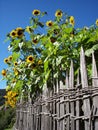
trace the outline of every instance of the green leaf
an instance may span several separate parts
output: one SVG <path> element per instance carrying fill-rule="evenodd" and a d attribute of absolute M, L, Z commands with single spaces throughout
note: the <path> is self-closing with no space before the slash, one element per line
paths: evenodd
<path fill-rule="evenodd" d="M 13 62 L 18 61 L 16 60 L 20 57 L 20 53 L 13 52 L 12 56 L 12 60 Z"/>
<path fill-rule="evenodd" d="M 70 34 L 73 30 L 72 26 L 71 28 L 66 28 L 65 27 L 64 32 L 69 34 L 69 32 Z"/>
<path fill-rule="evenodd" d="M 46 72 L 48 68 L 49 61 L 47 59 L 44 63 L 44 71 Z"/>
<path fill-rule="evenodd" d="M 60 63 L 61 65 L 61 60 L 65 57 L 63 56 L 58 56 L 58 58 L 56 60 L 56 65 L 57 67 Z"/>
<path fill-rule="evenodd" d="M 46 74 L 45 72 L 45 76 L 44 83 L 48 80 L 51 70 L 48 70 Z"/>
<path fill-rule="evenodd" d="M 94 49 L 89 49 L 85 51 L 85 55 L 88 57 L 92 54 L 93 50 Z"/>
<path fill-rule="evenodd" d="M 98 44 L 95 45 L 91 48 L 85 51 L 85 55 L 89 57 L 92 53 L 93 52 L 96 50 L 98 50 Z"/>
<path fill-rule="evenodd" d="M 21 91 L 23 86 L 23 81 L 22 80 L 18 80 L 16 83 L 15 87 L 14 88 L 15 91 Z"/>

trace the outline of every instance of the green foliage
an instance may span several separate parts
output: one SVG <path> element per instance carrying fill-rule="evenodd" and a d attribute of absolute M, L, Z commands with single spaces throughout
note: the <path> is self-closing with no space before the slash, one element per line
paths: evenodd
<path fill-rule="evenodd" d="M 5 101 L 4 97 L 3 97 L 6 93 L 5 89 L 0 89 L 0 106 L 2 106 L 3 105 Z"/>
<path fill-rule="evenodd" d="M 4 73 L 3 75 L 6 75 L 5 78 L 7 81 L 7 85 L 9 85 L 11 90 L 13 91 L 17 91 L 20 97 L 23 93 L 27 93 L 30 92 L 35 95 L 44 88 L 46 82 L 51 83 L 53 77 L 54 78 L 65 78 L 66 73 L 65 72 L 68 67 L 69 69 L 70 61 L 72 60 L 74 61 L 76 65 L 75 70 L 76 72 L 79 66 L 79 57 L 80 47 L 83 46 L 86 51 L 86 55 L 89 57 L 92 52 L 98 50 L 98 44 L 97 46 L 98 38 L 97 40 L 98 35 L 98 31 L 97 24 L 90 27 L 89 28 L 85 27 L 81 29 L 77 28 L 74 27 L 75 21 L 73 16 L 69 16 L 65 13 L 59 10 L 55 12 L 55 18 L 52 22 L 52 20 L 46 21 L 46 26 L 41 20 L 44 15 L 48 14 L 44 12 L 40 12 L 39 10 L 34 10 L 32 14 L 34 14 L 33 15 L 30 20 L 30 25 L 24 28 L 19 27 L 11 31 L 7 36 L 7 38 L 10 42 L 10 44 L 8 48 L 12 53 L 12 60 L 7 62 L 8 65 L 7 74 Z M 39 33 L 40 28 L 41 29 L 42 29 L 44 33 Z M 17 62 L 17 65 L 14 64 L 14 62 Z"/>
<path fill-rule="evenodd" d="M 15 109 L 9 108 L 4 109 L 6 108 L 2 108 L 0 111 L 0 130 L 4 130 L 5 128 L 9 128 L 13 127 L 13 126 L 15 122 Z"/>

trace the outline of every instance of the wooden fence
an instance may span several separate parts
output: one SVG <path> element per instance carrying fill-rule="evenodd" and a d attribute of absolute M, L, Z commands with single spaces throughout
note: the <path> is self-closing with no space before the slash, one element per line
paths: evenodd
<path fill-rule="evenodd" d="M 74 83 L 74 71 L 73 64 L 72 60 L 71 63 L 70 70 L 66 72 L 66 77 L 65 82 L 66 80 L 66 85 L 65 85 L 60 81 L 56 83 L 55 90 L 57 91 L 49 90 L 46 86 L 46 88 L 42 95 L 39 96 L 33 104 L 29 102 L 25 104 L 21 104 L 17 107 L 16 114 L 16 118 L 15 129 L 18 130 L 98 130 L 98 78 L 97 69 L 95 61 L 94 54 L 92 54 L 92 77 L 91 81 L 92 81 L 91 85 L 89 85 L 86 66 L 85 57 L 85 55 L 82 47 L 81 46 L 80 61 L 80 73 L 78 73 L 77 78 L 77 82 L 75 86 Z"/>

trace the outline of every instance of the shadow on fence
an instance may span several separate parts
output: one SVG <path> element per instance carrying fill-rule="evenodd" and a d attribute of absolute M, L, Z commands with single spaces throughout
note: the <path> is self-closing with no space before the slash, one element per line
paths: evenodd
<path fill-rule="evenodd" d="M 75 86 L 74 85 L 74 72 L 73 63 L 71 60 L 71 67 L 70 65 L 69 75 L 67 70 L 66 75 L 66 77 L 65 82 L 66 80 L 66 85 L 64 85 L 60 80 L 59 83 L 56 87 L 56 91 L 50 90 L 46 87 L 46 88 L 42 95 L 39 96 L 33 104 L 29 103 L 17 105 L 15 128 L 18 130 L 98 130 L 98 80 L 97 69 L 95 61 L 94 54 L 92 54 L 92 85 L 90 86 L 88 85 L 87 72 L 84 53 L 83 48 L 81 48 L 80 59 L 80 73 L 78 73 L 77 78 L 77 82 Z"/>

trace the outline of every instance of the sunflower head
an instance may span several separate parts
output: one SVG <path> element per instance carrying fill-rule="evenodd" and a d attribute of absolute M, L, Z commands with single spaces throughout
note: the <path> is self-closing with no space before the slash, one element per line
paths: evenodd
<path fill-rule="evenodd" d="M 16 30 L 12 30 L 10 33 L 10 37 L 12 38 L 16 38 L 17 36 L 17 31 Z"/>
<path fill-rule="evenodd" d="M 71 25 L 74 25 L 75 23 L 74 17 L 72 16 L 71 15 L 69 20 Z"/>
<path fill-rule="evenodd" d="M 50 27 L 53 26 L 53 22 L 51 20 L 46 22 L 46 26 Z"/>
<path fill-rule="evenodd" d="M 27 57 L 26 62 L 29 63 L 34 63 L 34 57 L 31 55 Z"/>
<path fill-rule="evenodd" d="M 17 37 L 20 38 L 22 38 L 24 34 L 24 29 L 23 29 L 20 27 L 19 27 L 15 29 L 17 33 Z"/>
<path fill-rule="evenodd" d="M 98 26 L 98 18 L 96 21 L 96 26 Z"/>
<path fill-rule="evenodd" d="M 4 63 L 9 63 L 9 62 L 8 58 L 5 58 L 4 61 Z"/>
<path fill-rule="evenodd" d="M 38 40 L 39 39 L 35 38 L 32 40 L 34 44 L 37 44 L 38 42 Z"/>
<path fill-rule="evenodd" d="M 56 42 L 56 38 L 54 37 L 50 37 L 50 39 L 51 43 L 52 43 Z"/>
<path fill-rule="evenodd" d="M 9 90 L 9 92 L 8 90 L 5 96 L 4 96 L 6 100 L 5 105 L 8 105 L 6 106 L 10 105 L 11 107 L 15 107 L 17 99 L 17 97 L 16 99 L 17 93 L 13 91 Z"/>
<path fill-rule="evenodd" d="M 14 62 L 14 66 L 17 66 L 18 64 L 18 62 Z"/>
<path fill-rule="evenodd" d="M 12 92 L 12 97 L 16 97 L 17 95 L 17 93 L 16 92 Z"/>
<path fill-rule="evenodd" d="M 12 60 L 12 56 L 9 56 L 8 59 L 8 61 L 11 61 Z"/>
<path fill-rule="evenodd" d="M 1 73 L 3 76 L 6 76 L 7 72 L 4 68 Z"/>
<path fill-rule="evenodd" d="M 58 17 L 62 17 L 63 14 L 61 10 L 57 10 L 55 13 L 55 16 Z"/>
<path fill-rule="evenodd" d="M 25 29 L 25 31 L 29 33 L 33 32 L 32 28 L 29 26 L 28 25 Z"/>
<path fill-rule="evenodd" d="M 40 10 L 34 10 L 33 9 L 32 14 L 36 16 L 40 15 Z"/>

